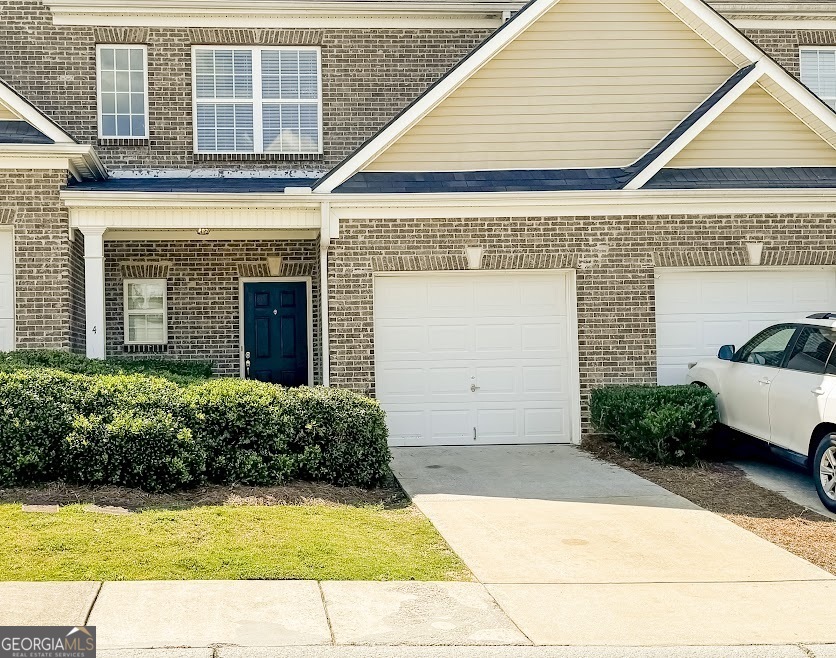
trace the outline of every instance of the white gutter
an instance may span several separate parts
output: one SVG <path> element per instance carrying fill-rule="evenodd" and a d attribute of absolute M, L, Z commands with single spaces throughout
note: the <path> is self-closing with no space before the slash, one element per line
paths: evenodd
<path fill-rule="evenodd" d="M 330 203 L 326 201 L 321 203 L 320 252 L 320 290 L 321 316 L 320 320 L 321 332 L 322 376 L 322 384 L 326 387 L 330 386 L 330 342 L 329 319 L 328 255 L 331 238 L 331 220 Z"/>

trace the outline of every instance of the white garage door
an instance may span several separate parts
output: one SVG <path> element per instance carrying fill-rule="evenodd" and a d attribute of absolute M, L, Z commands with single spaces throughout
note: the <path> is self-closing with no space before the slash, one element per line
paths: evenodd
<path fill-rule="evenodd" d="M 0 231 L 0 351 L 9 351 L 14 349 L 14 294 L 13 273 L 14 269 L 13 252 L 13 234 L 9 231 Z"/>
<path fill-rule="evenodd" d="M 387 415 L 392 445 L 437 445 L 543 443 L 571 442 L 576 379 L 573 375 L 570 341 L 574 335 L 569 326 L 571 296 L 568 275 L 557 273 L 519 273 L 462 272 L 451 273 L 380 276 L 375 277 L 375 351 L 377 395 Z"/>
<path fill-rule="evenodd" d="M 720 345 L 731 344 L 739 347 L 760 330 L 777 322 L 792 320 L 820 311 L 836 311 L 836 272 L 831 269 L 810 269 L 796 268 L 761 270 L 742 268 L 734 271 L 656 270 L 656 289 L 658 380 L 660 384 L 683 384 L 688 363 L 716 355 Z"/>

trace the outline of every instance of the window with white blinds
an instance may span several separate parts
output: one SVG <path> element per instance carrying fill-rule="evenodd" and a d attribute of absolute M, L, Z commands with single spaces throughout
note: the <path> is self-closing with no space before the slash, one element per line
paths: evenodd
<path fill-rule="evenodd" d="M 199 153 L 318 153 L 322 152 L 320 52 L 318 48 L 265 47 L 261 48 L 209 47 L 194 47 L 195 150 Z"/>
<path fill-rule="evenodd" d="M 103 138 L 113 138 L 142 139 L 148 137 L 147 72 L 147 61 L 146 47 L 142 45 L 98 45 L 97 50 L 97 65 L 99 116 L 99 136 Z"/>
<path fill-rule="evenodd" d="M 805 47 L 800 50 L 800 76 L 803 83 L 832 108 L 836 109 L 836 48 Z"/>

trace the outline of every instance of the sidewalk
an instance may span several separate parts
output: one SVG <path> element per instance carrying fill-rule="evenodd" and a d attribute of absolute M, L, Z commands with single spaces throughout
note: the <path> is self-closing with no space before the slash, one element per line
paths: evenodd
<path fill-rule="evenodd" d="M 66 583 L 0 583 L 0 625 L 96 625 L 100 658 L 624 658 L 836 658 L 836 645 L 598 647 L 588 646 L 534 646 L 496 604 L 485 587 L 477 583 L 258 581 L 158 581 L 150 582 Z"/>

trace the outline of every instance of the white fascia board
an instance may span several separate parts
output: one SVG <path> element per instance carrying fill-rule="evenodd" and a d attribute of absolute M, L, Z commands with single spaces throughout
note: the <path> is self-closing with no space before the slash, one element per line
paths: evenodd
<path fill-rule="evenodd" d="M 836 29 L 836 11 L 833 11 L 829 19 L 825 18 L 778 18 L 774 19 L 762 18 L 740 18 L 730 17 L 730 19 L 737 28 L 744 29 L 754 29 L 777 30 L 785 29 L 804 30 L 832 30 Z"/>
<path fill-rule="evenodd" d="M 5 84 L 0 83 L 0 103 L 6 106 L 19 117 L 30 124 L 57 144 L 76 144 L 75 140 L 24 99 Z"/>
<path fill-rule="evenodd" d="M 413 219 L 568 216 L 594 216 L 728 214 L 831 213 L 836 201 L 836 190 L 785 189 L 697 190 L 642 190 L 632 191 L 570 192 L 450 193 L 411 195 L 353 195 L 345 194 L 329 195 L 332 215 L 338 219 Z"/>
<path fill-rule="evenodd" d="M 107 177 L 106 169 L 99 159 L 92 146 L 73 143 L 61 144 L 0 144 L 0 164 L 3 168 L 68 169 L 77 180 L 82 180 L 86 178 L 102 179 Z"/>
<path fill-rule="evenodd" d="M 314 193 L 322 194 L 331 192 L 370 162 L 440 103 L 546 12 L 559 2 L 559 0 L 535 0 L 476 51 L 453 69 L 433 87 L 415 101 L 404 113 L 397 117 L 387 126 L 347 160 L 332 171 L 321 184 L 314 186 Z"/>
<path fill-rule="evenodd" d="M 712 107 L 666 149 L 661 153 L 625 186 L 624 190 L 636 190 L 641 188 L 667 164 L 701 133 L 718 117 L 764 75 L 763 68 L 759 63 L 735 85 Z"/>
<path fill-rule="evenodd" d="M 701 0 L 675 0 L 689 10 L 728 43 L 752 62 L 756 62 L 766 75 L 779 85 L 813 115 L 824 123 L 827 127 L 836 132 L 836 113 L 824 104 L 811 92 L 771 59 L 720 15 Z"/>
<path fill-rule="evenodd" d="M 462 27 L 499 26 L 503 12 L 518 10 L 524 3 L 517 0 L 494 0 L 447 2 L 436 0 L 420 2 L 398 0 L 357 2 L 333 0 L 307 2 L 278 0 L 262 0 L 255 4 L 246 0 L 138 0 L 129 4 L 111 0 L 45 0 L 53 15 L 53 23 L 62 25 L 220 27 L 333 27 L 440 26 Z"/>
<path fill-rule="evenodd" d="M 76 190 L 69 188 L 61 191 L 61 197 L 67 207 L 106 208 L 177 208 L 181 207 L 198 208 L 251 208 L 268 209 L 273 208 L 316 209 L 320 207 L 321 200 L 312 200 L 312 195 L 304 193 L 298 195 L 277 193 L 260 194 L 256 193 L 229 193 L 121 192 L 111 192 Z"/>

